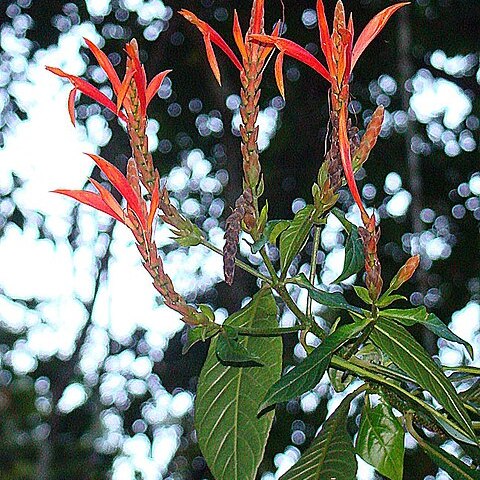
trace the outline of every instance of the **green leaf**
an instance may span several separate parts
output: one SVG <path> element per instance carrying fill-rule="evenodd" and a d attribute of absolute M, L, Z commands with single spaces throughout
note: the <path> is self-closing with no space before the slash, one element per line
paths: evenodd
<path fill-rule="evenodd" d="M 217 480 L 253 480 L 264 453 L 265 446 L 273 419 L 274 412 L 270 412 L 258 419 L 257 414 L 261 401 L 271 385 L 280 377 L 282 365 L 282 340 L 278 337 L 254 337 L 242 336 L 239 341 L 247 350 L 258 357 L 264 366 L 236 367 L 225 365 L 219 362 L 216 354 L 217 338 L 212 340 L 207 358 L 200 375 L 195 406 L 195 425 L 201 450 L 212 473 Z M 236 328 L 275 328 L 277 324 L 277 309 L 271 290 L 260 290 L 248 305 L 228 318 L 224 324 Z"/>
<path fill-rule="evenodd" d="M 322 344 L 315 349 L 310 355 L 297 366 L 292 369 L 287 373 L 268 390 L 260 407 L 261 411 L 276 403 L 290 400 L 314 388 L 321 379 L 327 368 L 333 353 L 355 336 L 362 332 L 370 320 L 366 319 L 361 321 L 339 327 L 336 331 L 327 337 Z"/>
<path fill-rule="evenodd" d="M 324 424 L 322 430 L 296 464 L 279 479 L 282 480 L 328 480 L 332 479 L 343 480 L 356 480 L 357 463 L 352 443 L 346 428 L 350 403 L 358 393 L 354 392 L 346 397 Z"/>
<path fill-rule="evenodd" d="M 290 280 L 290 282 L 308 290 L 312 298 L 317 302 L 330 308 L 347 310 L 357 314 L 363 314 L 362 309 L 351 305 L 347 302 L 343 295 L 337 292 L 332 293 L 317 289 L 312 285 L 303 273 Z"/>
<path fill-rule="evenodd" d="M 275 244 L 276 240 L 281 233 L 286 229 L 287 229 L 291 222 L 288 220 L 272 220 L 267 223 L 263 232 L 259 240 L 258 240 L 251 246 L 252 254 L 258 253 L 268 242 Z"/>
<path fill-rule="evenodd" d="M 185 344 L 182 349 L 182 354 L 186 354 L 190 349 L 193 345 L 201 341 L 203 342 L 212 337 L 219 332 L 220 326 L 212 323 L 210 324 L 204 325 L 189 329 L 187 332 L 187 339 Z"/>
<path fill-rule="evenodd" d="M 444 408 L 474 440 L 475 435 L 472 429 L 471 421 L 458 394 L 448 379 L 440 368 L 423 348 L 405 328 L 386 318 L 380 318 L 375 325 L 370 337 L 377 347 L 387 354 L 394 363 L 417 382 L 423 389 L 429 391 Z"/>
<path fill-rule="evenodd" d="M 283 231 L 280 237 L 280 258 L 282 271 L 285 271 L 290 265 L 294 258 L 299 252 L 304 244 L 313 225 L 312 216 L 315 210 L 313 205 L 307 205 L 304 208 L 297 212 L 289 227 Z"/>
<path fill-rule="evenodd" d="M 456 335 L 434 314 L 428 314 L 424 306 L 420 306 L 412 309 L 392 309 L 380 311 L 380 316 L 396 320 L 406 326 L 410 326 L 416 323 L 421 324 L 438 336 L 447 340 L 464 345 L 471 358 L 473 358 L 473 348 L 469 343 Z"/>
<path fill-rule="evenodd" d="M 480 480 L 480 471 L 473 469 L 452 455 L 437 446 L 424 442 L 421 446 L 422 448 L 434 462 L 454 479 L 457 480 Z"/>
<path fill-rule="evenodd" d="M 392 303 L 399 300 L 407 300 L 405 296 L 397 294 L 388 294 L 386 295 L 382 295 L 378 301 L 377 300 L 376 305 L 379 307 L 384 307 L 388 306 Z"/>
<path fill-rule="evenodd" d="M 354 290 L 356 294 L 361 300 L 367 304 L 371 305 L 372 304 L 372 300 L 370 298 L 368 290 L 364 287 L 358 286 L 353 286 Z"/>
<path fill-rule="evenodd" d="M 393 414 L 390 406 L 384 403 L 380 403 L 374 408 L 370 407 L 369 402 L 365 402 L 362 413 L 358 436 L 356 442 L 356 452 L 364 460 L 371 465 L 381 474 L 391 480 L 402 480 L 403 476 L 404 450 L 404 431 L 400 422 Z"/>
<path fill-rule="evenodd" d="M 220 361 L 225 364 L 241 365 L 242 364 L 253 364 L 262 365 L 262 364 L 258 356 L 247 350 L 247 349 L 243 344 L 239 342 L 239 337 L 236 330 L 228 326 L 224 326 L 223 332 L 218 338 L 216 344 L 216 353 Z"/>
<path fill-rule="evenodd" d="M 359 272 L 364 266 L 365 261 L 363 243 L 359 235 L 356 227 L 353 227 L 350 234 L 348 236 L 345 245 L 345 256 L 343 272 L 333 283 L 339 283 L 345 280 L 351 276 Z"/>

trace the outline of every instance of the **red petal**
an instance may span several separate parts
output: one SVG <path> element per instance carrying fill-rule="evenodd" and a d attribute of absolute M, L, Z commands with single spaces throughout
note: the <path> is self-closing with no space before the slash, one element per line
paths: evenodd
<path fill-rule="evenodd" d="M 264 0 L 254 0 L 252 7 L 251 18 L 249 33 L 252 34 L 263 33 L 264 23 Z"/>
<path fill-rule="evenodd" d="M 331 76 L 327 70 L 312 54 L 302 47 L 294 42 L 288 39 L 263 35 L 251 35 L 251 38 L 270 45 L 275 45 L 282 52 L 308 65 L 328 81 L 331 82 Z"/>
<path fill-rule="evenodd" d="M 150 82 L 147 88 L 146 93 L 146 97 L 147 107 L 150 102 L 161 86 L 164 80 L 168 74 L 172 72 L 172 70 L 166 70 L 156 75 Z"/>
<path fill-rule="evenodd" d="M 347 106 L 345 102 L 339 113 L 339 122 L 338 129 L 340 149 L 342 163 L 346 181 L 355 202 L 359 208 L 362 215 L 362 220 L 367 215 L 364 207 L 355 181 L 350 150 L 350 144 L 347 131 Z"/>
<path fill-rule="evenodd" d="M 241 54 L 243 61 L 247 60 L 247 54 L 239 20 L 237 11 L 235 9 L 234 12 L 234 18 L 233 31 L 234 39 Z"/>
<path fill-rule="evenodd" d="M 144 228 L 146 227 L 146 222 L 142 212 L 140 202 L 135 192 L 123 174 L 113 165 L 101 157 L 94 154 L 86 153 L 98 166 L 112 184 L 126 200 L 128 205 L 135 214 Z"/>
<path fill-rule="evenodd" d="M 63 78 L 66 78 L 70 80 L 72 79 L 73 75 L 68 74 L 62 70 L 58 68 L 49 66 L 47 66 L 44 68 L 54 74 Z"/>
<path fill-rule="evenodd" d="M 360 35 L 353 50 L 352 69 L 353 69 L 358 59 L 366 48 L 381 31 L 391 16 L 400 8 L 410 3 L 411 2 L 403 2 L 391 6 L 378 13 L 367 25 Z"/>
<path fill-rule="evenodd" d="M 206 49 L 207 58 L 209 62 L 210 66 L 219 85 L 221 85 L 221 76 L 219 68 L 210 38 L 210 34 L 204 34 L 204 41 Z"/>
<path fill-rule="evenodd" d="M 334 71 L 333 64 L 332 51 L 332 47 L 328 24 L 326 18 L 323 0 L 317 0 L 317 19 L 319 27 L 320 35 L 320 41 L 321 47 L 326 59 L 330 72 Z"/>
<path fill-rule="evenodd" d="M 110 110 L 120 118 L 126 122 L 127 120 L 126 116 L 121 112 L 117 112 L 117 110 L 114 102 L 101 92 L 95 87 L 86 81 L 79 77 L 67 73 L 60 69 L 55 67 L 51 67 L 47 66 L 46 69 L 51 72 L 63 78 L 67 78 L 78 90 L 99 103 Z"/>
<path fill-rule="evenodd" d="M 283 75 L 283 68 L 284 52 L 280 52 L 277 57 L 276 59 L 275 66 L 275 76 L 277 85 L 281 95 L 285 100 L 285 93 Z"/>
<path fill-rule="evenodd" d="M 76 200 L 83 204 L 87 205 L 93 208 L 109 215 L 122 223 L 125 223 L 124 219 L 118 216 L 104 201 L 100 195 L 93 192 L 80 190 L 65 190 L 59 189 L 52 192 L 57 193 L 67 196 Z"/>
<path fill-rule="evenodd" d="M 132 61 L 134 66 L 134 77 L 139 99 L 141 110 L 142 115 L 145 115 L 146 111 L 147 102 L 146 101 L 146 76 L 144 68 L 139 59 L 138 46 L 135 40 L 133 40 L 126 45 L 126 51 L 128 55 Z"/>
<path fill-rule="evenodd" d="M 71 122 L 72 122 L 73 126 L 75 126 L 75 101 L 77 90 L 76 88 L 73 88 L 70 93 L 69 95 L 68 102 L 68 110 Z"/>
<path fill-rule="evenodd" d="M 118 113 L 119 112 L 123 104 L 123 102 L 128 91 L 130 87 L 130 83 L 135 71 L 134 69 L 129 69 L 126 73 L 121 85 L 117 94 L 117 103 L 116 108 Z"/>
<path fill-rule="evenodd" d="M 84 40 L 91 51 L 97 60 L 99 66 L 103 69 L 110 81 L 112 85 L 114 92 L 117 93 L 120 87 L 120 81 L 118 75 L 115 70 L 107 55 L 88 39 L 84 37 Z"/>
<path fill-rule="evenodd" d="M 180 14 L 198 28 L 204 36 L 209 34 L 211 42 L 216 45 L 225 53 L 238 69 L 238 70 L 242 71 L 243 67 L 241 63 L 228 45 L 220 35 L 209 25 L 205 22 L 199 19 L 198 17 L 188 10 L 183 9 L 178 12 Z"/>
<path fill-rule="evenodd" d="M 124 213 L 122 208 L 118 202 L 114 197 L 111 192 L 101 185 L 99 182 L 92 178 L 89 178 L 90 182 L 95 186 L 104 202 L 112 211 L 116 213 L 116 218 L 124 218 Z"/>

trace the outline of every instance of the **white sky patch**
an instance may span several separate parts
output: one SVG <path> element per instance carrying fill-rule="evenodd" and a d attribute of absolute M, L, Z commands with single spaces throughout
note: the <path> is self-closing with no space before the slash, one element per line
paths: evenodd
<path fill-rule="evenodd" d="M 427 123 L 440 115 L 444 115 L 444 124 L 446 128 L 454 129 L 460 125 L 472 111 L 472 105 L 471 101 L 463 91 L 454 83 L 444 79 L 435 79 L 428 70 L 422 69 L 413 77 L 412 83 L 413 83 L 414 92 L 410 100 L 410 105 L 417 117 L 417 119 L 423 123 Z"/>

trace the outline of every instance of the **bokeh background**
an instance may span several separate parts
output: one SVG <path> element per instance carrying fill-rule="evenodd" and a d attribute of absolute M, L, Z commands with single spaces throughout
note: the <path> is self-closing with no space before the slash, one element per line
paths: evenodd
<path fill-rule="evenodd" d="M 86 36 L 104 49 L 121 73 L 124 66 L 123 43 L 136 36 L 149 77 L 164 69 L 174 68 L 150 107 L 149 137 L 155 161 L 181 210 L 203 228 L 213 243 L 222 246 L 224 220 L 242 189 L 238 128 L 239 73 L 218 53 L 224 83 L 220 89 L 208 67 L 199 33 L 175 12 L 186 7 L 209 22 L 233 44 L 231 31 L 233 8 L 238 9 L 244 30 L 249 16 L 250 0 L 0 0 L 0 480 L 54 480 L 73 479 L 156 480 L 211 479 L 193 431 L 193 397 L 207 347 L 198 345 L 182 357 L 182 324 L 156 295 L 127 230 L 101 214 L 49 193 L 54 188 L 83 188 L 88 176 L 101 177 L 83 151 L 97 152 L 123 169 L 129 150 L 126 134 L 111 114 L 83 97 L 77 104 L 78 127 L 74 129 L 68 119 L 66 104 L 70 86 L 44 70 L 45 65 L 57 66 L 96 83 L 106 94 L 112 94 L 106 79 L 81 40 Z M 479 42 L 480 2 L 476 0 L 415 0 L 398 14 L 357 64 L 353 80 L 351 109 L 361 130 L 378 104 L 388 109 L 379 144 L 357 178 L 366 204 L 377 209 L 382 228 L 381 255 L 385 276 L 388 280 L 412 252 L 422 254 L 421 270 L 403 291 L 414 305 L 425 304 L 480 352 L 480 261 Z M 270 64 L 265 75 L 260 114 L 262 161 L 271 218 L 290 218 L 310 199 L 310 189 L 322 160 L 327 123 L 326 82 L 298 62 L 285 59 L 287 104 L 278 95 Z M 179 249 L 169 238 L 169 229 L 159 224 L 157 236 L 165 263 L 177 288 L 190 301 L 211 304 L 220 322 L 256 290 L 254 279 L 238 271 L 233 289 L 223 283 L 221 259 L 200 247 Z M 325 380 L 314 391 L 279 407 L 259 479 L 276 480 L 300 455 L 331 408 L 339 401 Z M 267 30 L 286 12 L 286 35 L 315 53 L 319 51 L 314 0 L 267 0 Z M 331 219 L 322 235 L 321 269 L 318 281 L 327 286 L 342 269 L 344 239 L 339 224 Z M 407 439 L 406 479 L 447 479 Z M 416 334 L 430 352 L 449 365 L 468 361 L 463 350 L 417 330 Z M 347 10 L 353 9 L 357 32 L 375 12 L 393 3 L 385 0 L 346 1 Z M 294 335 L 285 338 L 285 365 L 298 362 L 304 355 Z M 342 207 L 353 220 L 358 216 L 346 191 L 341 196 Z M 375 478 L 367 465 L 360 464 L 359 479 Z M 243 241 L 242 252 L 248 261 L 259 264 Z M 318 321 L 331 321 L 331 313 L 318 309 Z M 296 260 L 298 270 L 306 269 L 307 256 Z M 292 314 L 282 312 L 282 324 L 292 324 Z M 355 278 L 342 284 L 348 297 Z M 326 0 L 326 8 L 331 15 L 334 1 Z"/>

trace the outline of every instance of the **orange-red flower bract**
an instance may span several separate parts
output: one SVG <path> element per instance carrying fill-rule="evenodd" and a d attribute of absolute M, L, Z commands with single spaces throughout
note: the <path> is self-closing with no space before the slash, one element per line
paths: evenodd
<path fill-rule="evenodd" d="M 284 87 L 281 72 L 281 63 L 285 54 L 297 59 L 309 66 L 331 83 L 331 107 L 338 117 L 338 131 L 341 157 L 346 181 L 354 199 L 360 210 L 364 224 L 368 223 L 368 216 L 362 202 L 354 177 L 350 147 L 347 130 L 349 93 L 349 82 L 352 70 L 359 58 L 366 48 L 381 31 L 391 16 L 400 8 L 408 4 L 409 2 L 398 3 L 387 8 L 380 12 L 369 22 L 360 35 L 355 45 L 353 44 L 354 28 L 352 17 L 346 22 L 344 7 L 341 0 L 336 3 L 332 35 L 330 33 L 326 18 L 323 0 L 317 0 L 316 8 L 319 27 L 321 48 L 326 60 L 328 69 L 324 67 L 311 53 L 301 46 L 289 40 L 271 36 L 255 34 L 250 37 L 255 40 L 268 45 L 275 45 L 283 55 L 279 57 L 275 73 L 280 92 L 284 95 Z"/>
<path fill-rule="evenodd" d="M 116 104 L 97 88 L 78 76 L 69 74 L 60 69 L 55 67 L 47 66 L 46 69 L 58 76 L 68 79 L 72 84 L 74 88 L 70 94 L 68 103 L 70 119 L 75 124 L 74 104 L 77 91 L 81 92 L 110 110 L 122 120 L 128 124 L 128 115 L 120 109 L 123 107 L 128 110 L 131 105 L 124 103 L 125 96 L 130 86 L 132 78 L 134 79 L 140 105 L 141 115 L 145 115 L 148 105 L 166 77 L 172 70 L 166 70 L 156 75 L 147 87 L 146 77 L 144 68 L 139 59 L 135 41 L 130 42 L 126 46 L 126 51 L 134 66 L 133 70 L 127 71 L 122 81 L 121 81 L 107 55 L 103 52 L 92 42 L 85 38 L 85 42 L 95 57 L 99 65 L 107 76 L 118 99 Z"/>

